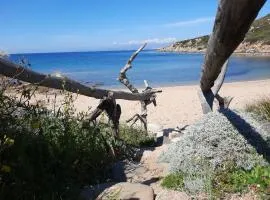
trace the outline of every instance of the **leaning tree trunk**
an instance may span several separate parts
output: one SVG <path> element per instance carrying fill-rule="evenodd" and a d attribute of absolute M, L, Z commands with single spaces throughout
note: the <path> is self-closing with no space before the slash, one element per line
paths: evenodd
<path fill-rule="evenodd" d="M 219 94 L 213 94 L 211 90 L 222 69 L 222 67 L 237 47 L 243 40 L 251 25 L 261 8 L 267 0 L 220 0 L 218 8 L 214 25 L 213 32 L 209 40 L 204 62 L 202 72 L 200 83 L 200 87 L 203 95 L 202 95 L 205 99 L 206 104 L 208 104 L 208 108 L 205 108 L 202 103 L 203 108 L 204 112 L 208 112 L 212 110 L 212 106 L 214 98 Z M 221 76 L 222 81 L 223 83 L 224 77 Z"/>

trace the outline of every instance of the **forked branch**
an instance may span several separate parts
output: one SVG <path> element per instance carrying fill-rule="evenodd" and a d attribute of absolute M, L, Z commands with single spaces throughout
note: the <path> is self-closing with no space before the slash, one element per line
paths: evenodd
<path fill-rule="evenodd" d="M 120 70 L 120 74 L 119 75 L 118 80 L 129 89 L 132 93 L 136 93 L 139 94 L 139 92 L 137 88 L 130 82 L 126 74 L 128 70 L 132 68 L 132 63 L 133 61 L 141 51 L 145 48 L 146 44 L 145 42 L 135 53 L 134 52 L 131 56 L 124 67 Z M 156 107 L 156 94 L 152 93 L 154 94 L 152 95 L 147 99 L 140 101 L 141 105 L 141 114 L 136 114 L 126 121 L 127 122 L 132 122 L 131 126 L 139 120 L 143 123 L 145 129 L 147 132 L 147 105 L 150 105 L 148 104 L 153 103 Z M 147 93 L 152 91 L 154 90 L 150 87 L 149 86 L 147 81 L 146 80 L 144 81 L 146 89 L 141 92 L 143 93 Z M 157 92 L 162 92 L 159 90 L 157 90 Z"/>

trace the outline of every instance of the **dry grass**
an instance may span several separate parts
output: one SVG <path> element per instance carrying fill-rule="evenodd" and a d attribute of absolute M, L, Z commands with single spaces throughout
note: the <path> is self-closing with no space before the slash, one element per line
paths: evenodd
<path fill-rule="evenodd" d="M 270 121 L 270 97 L 266 97 L 258 101 L 253 104 L 247 105 L 246 107 L 246 111 L 255 113 L 256 114 L 257 114 L 267 120 Z"/>

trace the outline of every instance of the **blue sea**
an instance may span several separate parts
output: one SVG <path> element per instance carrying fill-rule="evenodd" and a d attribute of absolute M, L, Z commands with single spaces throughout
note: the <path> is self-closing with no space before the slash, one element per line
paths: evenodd
<path fill-rule="evenodd" d="M 88 84 L 99 85 L 102 87 L 120 87 L 121 85 L 117 79 L 120 70 L 125 64 L 134 51 L 101 51 L 99 52 L 81 52 L 59 53 L 46 53 L 24 54 L 15 54 L 11 55 L 11 59 L 16 62 L 23 58 L 28 60 L 31 64 L 31 68 L 36 71 L 44 73 L 52 73 L 59 72 L 71 78 Z M 148 51 L 142 51 L 133 62 L 133 68 L 128 71 L 128 76 L 133 83 L 139 87 L 143 86 L 143 80 L 147 80 L 151 86 L 161 86 L 178 85 L 197 84 L 199 81 L 202 63 L 204 58 L 204 54 L 192 54 L 168 53 L 146 50 Z M 231 56 L 229 63 L 229 67 L 226 78 L 227 82 L 247 80 L 254 80 L 270 78 L 270 57 L 249 57 Z"/>

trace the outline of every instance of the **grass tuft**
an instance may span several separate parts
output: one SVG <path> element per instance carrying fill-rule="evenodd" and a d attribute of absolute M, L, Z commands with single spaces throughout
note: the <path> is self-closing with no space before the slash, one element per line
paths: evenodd
<path fill-rule="evenodd" d="M 161 185 L 166 188 L 176 190 L 183 190 L 184 184 L 184 177 L 182 173 L 178 172 L 176 173 L 170 174 L 163 179 Z"/>
<path fill-rule="evenodd" d="M 246 111 L 255 113 L 256 114 L 262 117 L 263 117 L 263 119 L 270 121 L 270 98 L 264 98 L 260 100 L 253 104 L 247 105 L 245 109 L 246 109 Z"/>

